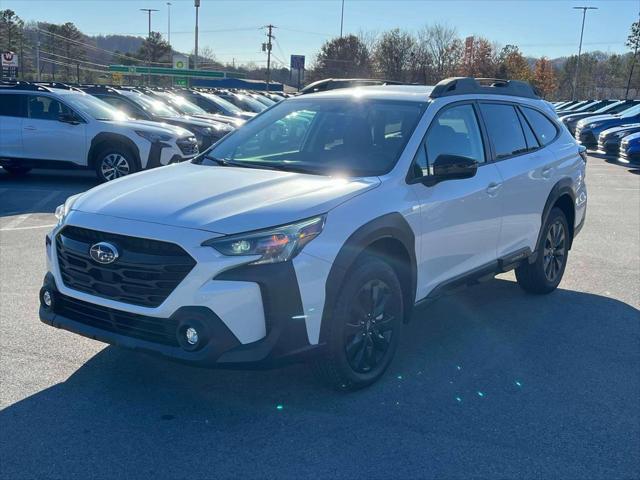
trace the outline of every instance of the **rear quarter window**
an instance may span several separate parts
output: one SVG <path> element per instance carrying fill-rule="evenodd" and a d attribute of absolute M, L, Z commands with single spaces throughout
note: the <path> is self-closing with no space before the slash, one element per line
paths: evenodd
<path fill-rule="evenodd" d="M 526 107 L 522 107 L 522 110 L 526 118 L 542 145 L 543 146 L 548 144 L 555 139 L 558 131 L 555 125 L 543 114 L 533 109 Z"/>

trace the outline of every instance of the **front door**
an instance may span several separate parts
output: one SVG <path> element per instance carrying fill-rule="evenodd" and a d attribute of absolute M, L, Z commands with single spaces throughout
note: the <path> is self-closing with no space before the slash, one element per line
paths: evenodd
<path fill-rule="evenodd" d="M 22 121 L 23 145 L 25 157 L 40 160 L 70 162 L 79 165 L 87 165 L 86 138 L 86 125 L 80 116 L 76 115 L 80 123 L 74 124 L 61 121 L 61 114 L 75 114 L 70 108 L 52 97 L 41 95 L 29 95 L 27 105 L 27 117 Z"/>
<path fill-rule="evenodd" d="M 425 177 L 433 174 L 433 162 L 440 155 L 455 155 L 473 158 L 479 165 L 476 175 L 466 179 L 444 181 L 431 186 L 419 183 L 413 186 L 420 199 L 422 228 L 420 245 L 421 251 L 418 268 L 418 298 L 422 298 L 437 286 L 495 261 L 501 222 L 502 207 L 500 202 L 501 178 L 495 164 L 487 162 L 487 153 L 479 125 L 476 108 L 473 104 L 463 102 L 444 107 L 435 117 L 416 156 L 415 163 Z"/>

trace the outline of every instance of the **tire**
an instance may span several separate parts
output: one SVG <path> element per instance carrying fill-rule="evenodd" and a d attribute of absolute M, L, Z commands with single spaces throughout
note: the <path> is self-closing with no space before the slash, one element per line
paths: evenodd
<path fill-rule="evenodd" d="M 2 167 L 9 175 L 14 176 L 23 176 L 30 172 L 31 168 L 27 167 L 15 166 L 4 166 Z"/>
<path fill-rule="evenodd" d="M 139 170 L 135 157 L 129 149 L 123 146 L 116 145 L 114 146 L 108 146 L 99 150 L 95 156 L 95 166 L 96 174 L 100 182 L 107 182 L 134 173 Z"/>
<path fill-rule="evenodd" d="M 535 294 L 547 294 L 556 289 L 561 281 L 566 267 L 568 256 L 568 248 L 570 241 L 570 232 L 565 214 L 558 208 L 553 208 L 550 213 L 542 231 L 539 244 L 537 248 L 537 257 L 534 263 L 526 263 L 515 269 L 516 278 L 520 286 L 527 292 Z"/>
<path fill-rule="evenodd" d="M 401 284 L 393 268 L 385 261 L 375 256 L 363 255 L 350 270 L 337 298 L 331 314 L 326 354 L 314 363 L 314 371 L 322 380 L 338 390 L 353 390 L 367 386 L 378 380 L 384 373 L 391 362 L 396 351 L 403 323 L 404 308 Z"/>

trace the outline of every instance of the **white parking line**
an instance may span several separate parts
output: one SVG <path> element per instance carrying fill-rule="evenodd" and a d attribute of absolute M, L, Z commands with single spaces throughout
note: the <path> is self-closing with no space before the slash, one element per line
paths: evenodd
<path fill-rule="evenodd" d="M 31 207 L 35 214 L 40 209 L 44 207 L 52 200 L 62 193 L 59 191 L 53 191 L 37 202 Z M 16 217 L 11 220 L 4 226 L 2 230 L 11 230 L 20 225 L 32 215 L 31 213 L 25 213 L 27 214 L 20 215 Z"/>

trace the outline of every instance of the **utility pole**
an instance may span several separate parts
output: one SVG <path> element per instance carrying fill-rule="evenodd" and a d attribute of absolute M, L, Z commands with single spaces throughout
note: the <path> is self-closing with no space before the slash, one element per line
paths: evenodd
<path fill-rule="evenodd" d="M 151 53 L 150 49 L 151 35 L 151 16 L 152 12 L 157 12 L 157 9 L 143 9 L 145 8 L 139 10 L 142 11 L 147 12 L 148 16 L 148 29 L 147 62 L 148 69 L 147 82 L 149 86 L 151 83 L 150 79 L 151 79 L 150 71 L 151 63 Z"/>
<path fill-rule="evenodd" d="M 168 18 L 167 33 L 167 37 L 169 45 L 171 45 L 171 2 L 167 2 L 166 5 L 167 5 L 168 13 Z"/>
<path fill-rule="evenodd" d="M 577 91 L 579 74 L 581 53 L 586 13 L 587 10 L 597 10 L 597 7 L 581 6 L 572 8 L 576 9 L 584 11 L 583 12 L 581 32 L 580 38 L 579 49 L 577 60 L 576 69 L 573 85 L 572 100 L 575 100 Z"/>
<path fill-rule="evenodd" d="M 76 63 L 76 76 L 77 84 L 80 84 L 80 64 L 78 63 Z"/>
<path fill-rule="evenodd" d="M 195 48 L 194 52 L 195 56 L 194 63 L 194 70 L 198 70 L 198 17 L 200 4 L 200 0 L 194 0 L 195 12 L 196 13 L 195 18 Z"/>
<path fill-rule="evenodd" d="M 40 56 L 40 33 L 39 30 L 37 35 L 36 54 L 36 77 L 37 81 L 41 81 L 41 77 Z"/>
<path fill-rule="evenodd" d="M 343 34 L 343 29 L 344 11 L 344 0 L 342 0 L 341 16 L 340 31 L 340 38 L 342 38 Z"/>
<path fill-rule="evenodd" d="M 272 33 L 273 28 L 277 28 L 271 24 L 270 24 L 263 28 L 267 28 L 267 42 L 263 44 L 263 51 L 267 50 L 267 61 L 266 84 L 266 91 L 269 91 L 270 78 L 271 74 L 270 69 L 270 65 L 272 45 L 272 39 L 275 39 L 275 37 Z"/>

